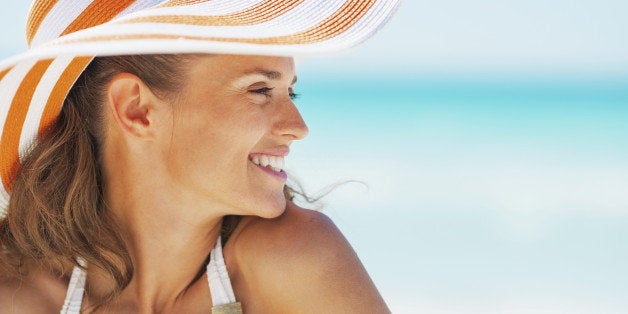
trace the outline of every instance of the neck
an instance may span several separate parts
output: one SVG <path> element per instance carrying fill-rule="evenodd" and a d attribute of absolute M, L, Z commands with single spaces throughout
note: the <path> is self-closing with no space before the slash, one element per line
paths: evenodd
<path fill-rule="evenodd" d="M 132 306 L 138 312 L 159 312 L 163 309 L 172 307 L 198 279 L 200 273 L 204 271 L 209 254 L 216 242 L 220 231 L 221 223 L 220 217 L 194 225 L 184 221 L 177 220 L 164 209 L 148 208 L 143 209 L 125 207 L 125 214 L 118 220 L 133 267 L 133 277 L 129 284 L 116 299 L 116 303 Z M 94 296 L 104 296 L 110 292 L 116 283 L 101 270 L 97 269 L 88 269 L 88 283 L 90 294 Z"/>
<path fill-rule="evenodd" d="M 219 235 L 223 216 L 217 206 L 206 204 L 202 205 L 174 191 L 172 186 L 145 176 L 146 172 L 129 172 L 125 175 L 108 176 L 105 200 L 121 232 L 133 266 L 133 276 L 131 282 L 119 295 L 114 302 L 132 308 L 134 312 L 159 312 L 174 306 L 197 280 L 200 272 L 205 270 L 207 258 Z M 115 282 L 102 270 L 89 268 L 88 273 L 88 284 L 90 294 L 96 300 L 105 296 L 115 287 Z"/>

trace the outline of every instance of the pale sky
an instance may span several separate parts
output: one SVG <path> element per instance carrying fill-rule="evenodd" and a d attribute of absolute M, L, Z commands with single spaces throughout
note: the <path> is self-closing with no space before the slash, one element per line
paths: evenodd
<path fill-rule="evenodd" d="M 486 0 L 476 1 L 451 0 L 429 1 L 406 0 L 393 20 L 376 38 L 356 53 L 343 58 L 342 64 L 365 64 L 376 65 L 385 63 L 398 69 L 409 69 L 416 72 L 433 71 L 465 72 L 469 71 L 492 72 L 552 73 L 554 71 L 568 74 L 569 72 L 628 74 L 628 1 L 614 0 L 563 0 L 543 1 L 539 0 L 513 1 Z"/>

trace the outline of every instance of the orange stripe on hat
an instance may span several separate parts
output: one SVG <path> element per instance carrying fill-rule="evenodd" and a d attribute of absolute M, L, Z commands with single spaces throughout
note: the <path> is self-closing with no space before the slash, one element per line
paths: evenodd
<path fill-rule="evenodd" d="M 59 79 L 56 83 L 48 99 L 41 118 L 38 130 L 38 135 L 41 136 L 52 124 L 57 118 L 66 97 L 73 85 L 81 74 L 91 61 L 93 57 L 75 57 L 61 75 Z"/>
<path fill-rule="evenodd" d="M 312 44 L 330 39 L 346 31 L 354 25 L 364 16 L 375 3 L 375 0 L 372 0 L 364 2 L 359 0 L 348 0 L 344 5 L 331 16 L 317 25 L 305 31 L 290 35 L 261 38 L 235 38 L 194 36 L 159 34 L 144 35 L 140 34 L 128 35 L 102 36 L 89 37 L 82 39 L 61 41 L 54 44 L 58 45 L 62 44 L 86 42 L 118 40 L 182 39 L 212 41 L 221 42 L 231 42 L 261 44 L 277 44 L 281 45 L 302 44 Z"/>
<path fill-rule="evenodd" d="M 135 2 L 135 0 L 95 0 L 62 32 L 61 36 L 98 25 L 109 21 Z"/>
<path fill-rule="evenodd" d="M 12 101 L 10 109 L 7 116 L 0 141 L 0 154 L 3 160 L 0 175 L 4 188 L 7 192 L 11 191 L 14 179 L 19 169 L 19 146 L 20 138 L 23 126 L 34 92 L 42 77 L 52 62 L 52 59 L 38 61 L 26 75 L 18 89 Z"/>
<path fill-rule="evenodd" d="M 219 16 L 199 16 L 177 15 L 169 15 L 149 16 L 136 18 L 122 21 L 123 24 L 132 23 L 165 23 L 180 24 L 200 26 L 226 26 L 249 25 L 262 23 L 271 20 L 288 12 L 303 2 L 303 0 L 292 0 L 286 3 L 278 3 L 277 1 L 267 0 L 243 11 L 231 14 Z"/>
<path fill-rule="evenodd" d="M 59 0 L 39 0 L 34 3 L 31 9 L 32 14 L 30 14 L 26 27 L 26 37 L 28 45 L 30 46 L 34 37 L 41 25 L 45 18 L 52 9 L 56 4 Z"/>

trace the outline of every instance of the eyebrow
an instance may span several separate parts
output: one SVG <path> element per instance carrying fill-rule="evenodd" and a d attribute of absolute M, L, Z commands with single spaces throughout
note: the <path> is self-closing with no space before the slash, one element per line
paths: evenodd
<path fill-rule="evenodd" d="M 271 80 L 281 80 L 283 76 L 281 72 L 263 69 L 255 69 L 255 70 L 245 73 L 248 74 L 260 74 Z M 295 84 L 297 81 L 297 76 L 295 76 L 291 84 Z"/>

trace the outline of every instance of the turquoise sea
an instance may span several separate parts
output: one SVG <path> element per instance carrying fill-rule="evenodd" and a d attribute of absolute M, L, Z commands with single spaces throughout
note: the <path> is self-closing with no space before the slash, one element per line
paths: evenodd
<path fill-rule="evenodd" d="M 310 137 L 294 145 L 289 162 L 291 173 L 301 181 L 309 192 L 315 194 L 332 184 L 346 180 L 361 181 L 339 187 L 323 199 L 323 211 L 332 217 L 352 243 L 394 313 L 624 313 L 628 312 L 628 213 L 628 77 L 584 78 L 454 78 L 358 76 L 337 77 L 309 76 L 307 66 L 300 76 L 297 90 L 302 94 L 297 103 L 310 127 Z"/>

